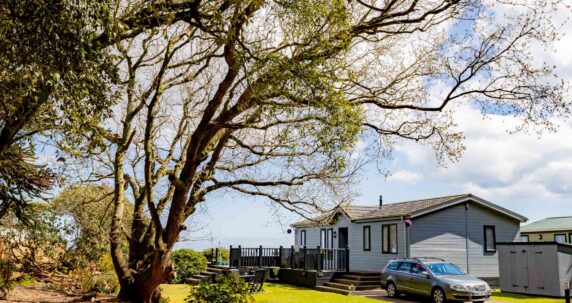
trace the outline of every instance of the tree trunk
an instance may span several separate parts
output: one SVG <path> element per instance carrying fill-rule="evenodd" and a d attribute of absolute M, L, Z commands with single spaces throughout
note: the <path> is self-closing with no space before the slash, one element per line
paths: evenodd
<path fill-rule="evenodd" d="M 134 303 L 158 303 L 160 298 L 160 291 L 158 287 L 161 284 L 170 282 L 173 277 L 173 271 L 172 264 L 170 260 L 170 255 L 162 256 L 158 253 L 155 253 L 152 261 L 150 262 L 149 267 L 137 274 L 133 274 L 132 279 L 120 279 L 120 291 L 117 298 Z"/>

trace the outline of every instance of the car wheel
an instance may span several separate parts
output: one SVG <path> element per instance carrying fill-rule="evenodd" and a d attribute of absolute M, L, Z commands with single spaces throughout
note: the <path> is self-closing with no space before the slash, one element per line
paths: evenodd
<path fill-rule="evenodd" d="M 435 303 L 442 303 L 446 302 L 446 297 L 444 291 L 440 288 L 435 288 L 432 293 L 432 301 Z"/>
<path fill-rule="evenodd" d="M 392 282 L 388 282 L 386 288 L 387 293 L 388 297 L 394 298 L 395 297 L 398 295 L 395 284 Z"/>

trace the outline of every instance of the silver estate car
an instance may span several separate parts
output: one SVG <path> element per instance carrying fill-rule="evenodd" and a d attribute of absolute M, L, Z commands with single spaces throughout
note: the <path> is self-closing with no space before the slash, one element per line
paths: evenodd
<path fill-rule="evenodd" d="M 489 285 L 484 281 L 467 274 L 454 264 L 441 259 L 431 258 L 409 258 L 405 259 L 395 259 L 390 261 L 382 271 L 382 277 L 381 284 L 387 291 L 388 297 L 394 297 L 402 293 L 427 296 L 431 298 L 434 303 L 442 303 L 449 300 L 456 301 L 483 302 L 491 296 L 492 291 Z"/>

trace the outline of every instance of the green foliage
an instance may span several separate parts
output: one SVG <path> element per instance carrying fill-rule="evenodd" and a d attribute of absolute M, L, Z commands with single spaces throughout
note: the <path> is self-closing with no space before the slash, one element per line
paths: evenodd
<path fill-rule="evenodd" d="M 108 252 L 109 248 L 109 237 L 111 221 L 111 206 L 113 189 L 105 186 L 86 185 L 82 186 L 65 188 L 52 202 L 52 205 L 55 213 L 65 219 L 71 232 L 68 236 L 68 240 L 67 259 L 65 263 L 68 267 L 73 268 L 84 266 L 88 263 L 93 264 L 100 262 L 106 257 L 111 264 Z M 133 210 L 132 204 L 126 202 L 126 216 L 132 215 Z M 113 267 L 110 265 L 111 268 L 103 271 L 112 271 Z M 126 230 L 130 230 L 130 226 L 126 225 Z"/>
<path fill-rule="evenodd" d="M 77 283 L 80 289 L 85 292 L 92 291 L 109 294 L 116 293 L 119 289 L 119 282 L 116 275 L 114 271 L 102 272 L 92 270 L 88 268 L 78 268 L 70 273 L 77 279 Z"/>
<path fill-rule="evenodd" d="M 219 257 L 218 255 L 218 257 L 219 261 L 224 260 L 229 260 L 230 256 L 230 250 L 227 248 L 218 248 Z M 209 249 L 202 250 L 202 253 L 209 261 L 214 259 L 213 256 L 213 252 L 216 253 L 216 248 L 211 249 L 210 247 Z"/>
<path fill-rule="evenodd" d="M 26 273 L 27 274 L 23 274 L 18 280 L 18 284 L 24 286 L 31 286 L 35 284 L 37 282 L 35 278 Z"/>
<path fill-rule="evenodd" d="M 35 146 L 38 142 L 37 137 L 42 136 L 74 155 L 82 155 L 78 151 L 86 152 L 103 145 L 99 120 L 109 115 L 109 108 L 114 102 L 109 85 L 114 82 L 116 71 L 107 51 L 99 48 L 92 41 L 94 35 L 105 27 L 105 17 L 109 15 L 108 0 L 96 1 L 78 0 L 25 0 L 21 1 L 0 1 L 0 169 L 0 217 L 11 211 L 21 218 L 25 215 L 24 210 L 27 203 L 40 199 L 54 185 L 55 177 L 52 172 L 35 164 Z"/>
<path fill-rule="evenodd" d="M 15 269 L 15 265 L 13 261 L 9 259 L 0 259 L 0 298 L 4 298 L 7 294 L 13 287 L 15 283 L 11 279 L 12 274 Z"/>
<path fill-rule="evenodd" d="M 93 135 L 97 139 L 97 124 L 101 115 L 108 113 L 110 102 L 108 85 L 116 73 L 106 51 L 96 47 L 91 39 L 104 24 L 104 18 L 109 14 L 108 1 L 34 0 L 0 2 L 0 80 L 0 102 L 5 110 L 0 111 L 0 119 L 6 119 L 6 126 L 19 117 L 27 124 L 23 127 L 28 131 L 59 130 L 60 134 L 68 138 Z M 69 148 L 75 146 L 68 143 Z"/>
<path fill-rule="evenodd" d="M 246 283 L 240 279 L 238 275 L 230 274 L 224 276 L 215 283 L 202 282 L 198 287 L 193 288 L 190 295 L 187 299 L 187 303 L 246 303 L 252 301 L 252 297 L 246 287 Z"/>
<path fill-rule="evenodd" d="M 207 268 L 207 258 L 202 254 L 204 253 L 197 252 L 191 249 L 180 249 L 173 252 L 171 258 L 174 264 L 175 269 L 176 273 L 176 277 L 173 281 L 173 283 L 182 283 L 193 275 L 199 273 Z"/>
<path fill-rule="evenodd" d="M 62 259 L 66 252 L 66 241 L 63 236 L 69 231 L 52 210 L 49 205 L 37 203 L 29 205 L 27 211 L 32 219 L 27 222 L 23 222 L 12 215 L 4 217 L 1 222 L 1 225 L 10 226 L 0 237 L 1 244 L 11 252 L 15 263 L 19 267 L 19 271 L 26 273 L 34 274 L 39 270 L 49 271 L 60 270 L 59 266 Z"/>
<path fill-rule="evenodd" d="M 116 293 L 119 289 L 119 282 L 115 273 L 116 272 L 107 272 L 100 274 L 94 275 L 91 290 L 103 293 L 107 293 L 109 294 Z"/>

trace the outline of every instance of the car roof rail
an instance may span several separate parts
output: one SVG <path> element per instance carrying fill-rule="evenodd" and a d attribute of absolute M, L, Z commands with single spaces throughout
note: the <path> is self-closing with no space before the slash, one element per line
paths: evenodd
<path fill-rule="evenodd" d="M 437 260 L 445 262 L 447 260 L 441 259 L 443 258 L 431 257 L 414 257 L 416 258 L 411 258 L 419 261 L 426 260 Z"/>

